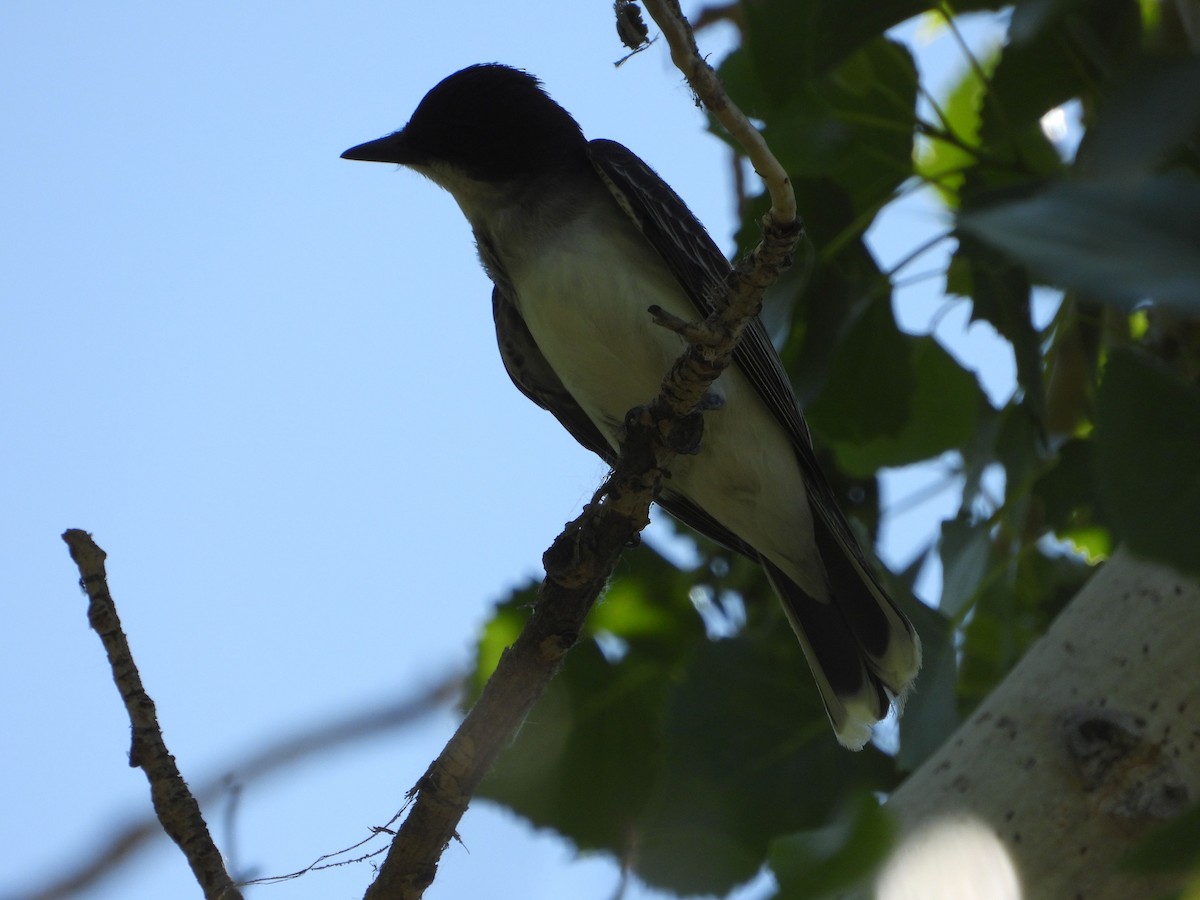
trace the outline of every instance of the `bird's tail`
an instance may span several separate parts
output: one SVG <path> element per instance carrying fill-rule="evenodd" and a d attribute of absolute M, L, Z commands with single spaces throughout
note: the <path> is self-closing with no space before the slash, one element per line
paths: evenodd
<path fill-rule="evenodd" d="M 915 630 L 873 576 L 853 536 L 836 510 L 831 517 L 822 509 L 814 508 L 814 534 L 826 573 L 830 598 L 827 602 L 810 595 L 767 559 L 762 561 L 769 578 L 800 641 L 839 742 L 850 749 L 860 750 L 870 738 L 872 726 L 885 717 L 892 702 L 901 708 L 921 665 L 921 645 Z"/>

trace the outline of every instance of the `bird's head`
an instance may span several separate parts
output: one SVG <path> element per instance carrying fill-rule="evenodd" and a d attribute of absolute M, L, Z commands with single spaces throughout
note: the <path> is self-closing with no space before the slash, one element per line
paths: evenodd
<path fill-rule="evenodd" d="M 538 79 L 527 73 L 498 63 L 470 66 L 445 78 L 427 93 L 404 128 L 386 137 L 356 146 L 344 152 L 341 158 L 396 163 L 417 169 L 441 182 L 440 174 L 451 174 L 494 184 L 576 163 L 585 157 L 586 141 L 575 119 L 544 92 Z"/>

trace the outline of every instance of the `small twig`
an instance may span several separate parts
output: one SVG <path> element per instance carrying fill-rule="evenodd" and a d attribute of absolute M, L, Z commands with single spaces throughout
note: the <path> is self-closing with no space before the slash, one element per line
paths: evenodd
<path fill-rule="evenodd" d="M 125 703 L 132 730 L 130 765 L 142 768 L 150 782 L 152 802 L 157 816 L 164 829 L 180 848 L 208 900 L 241 900 L 241 895 L 225 868 L 220 853 L 210 835 L 198 804 L 190 792 L 165 744 L 157 718 L 154 704 L 144 688 L 106 582 L 105 552 L 96 545 L 89 534 L 79 529 L 69 529 L 62 536 L 80 573 L 82 587 L 89 598 L 88 620 L 103 642 L 118 689 Z"/>
<path fill-rule="evenodd" d="M 744 150 L 771 196 L 772 206 L 766 217 L 778 226 L 786 226 L 797 218 L 796 201 L 789 176 L 770 150 L 761 134 L 727 95 L 717 75 L 700 54 L 692 29 L 680 9 L 678 0 L 644 0 L 647 10 L 661 30 L 670 47 L 673 62 L 684 75 L 695 94 Z"/>
<path fill-rule="evenodd" d="M 690 343 L 711 343 L 713 338 L 703 324 L 681 318 L 657 305 L 651 305 L 647 310 L 655 324 L 681 336 Z"/>

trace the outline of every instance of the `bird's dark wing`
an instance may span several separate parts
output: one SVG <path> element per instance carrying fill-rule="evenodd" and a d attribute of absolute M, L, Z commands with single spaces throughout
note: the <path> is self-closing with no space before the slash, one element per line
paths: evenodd
<path fill-rule="evenodd" d="M 702 509 L 686 498 L 665 488 L 655 502 L 675 518 L 702 535 L 731 550 L 738 552 L 751 559 L 759 560 L 759 553 L 735 534 L 726 528 Z"/>
<path fill-rule="evenodd" d="M 550 412 L 581 445 L 597 454 L 610 465 L 615 464 L 616 454 L 595 425 L 564 386 L 536 344 L 517 308 L 505 289 L 497 284 L 492 294 L 493 312 L 499 349 L 504 366 L 515 386 L 534 403 Z"/>
<path fill-rule="evenodd" d="M 645 162 L 619 143 L 595 139 L 588 144 L 590 159 L 614 198 L 662 258 L 694 304 L 699 318 L 706 317 L 712 310 L 714 301 L 723 295 L 733 267 L 679 196 Z M 755 318 L 749 325 L 735 353 L 735 362 L 742 368 L 771 411 L 791 437 L 806 475 L 816 468 L 810 437 L 787 376 L 760 319 Z"/>

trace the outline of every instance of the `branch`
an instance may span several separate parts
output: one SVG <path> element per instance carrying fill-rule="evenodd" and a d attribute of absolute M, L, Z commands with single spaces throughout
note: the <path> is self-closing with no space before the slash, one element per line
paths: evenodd
<path fill-rule="evenodd" d="M 734 268 L 726 298 L 702 324 L 660 320 L 661 324 L 686 335 L 689 345 L 664 379 L 659 395 L 647 406 L 631 410 L 626 419 L 626 437 L 614 470 L 577 519 L 567 525 L 543 556 L 547 576 L 541 584 L 533 614 L 513 645 L 504 654 L 476 703 L 445 748 L 407 796 L 412 804 L 377 878 L 364 895 L 367 900 L 417 900 L 433 881 L 441 854 L 457 835 L 456 828 L 479 784 L 552 679 L 582 631 L 588 613 L 611 576 L 624 548 L 636 544 L 669 466 L 678 452 L 695 452 L 699 410 L 706 392 L 728 365 L 741 334 L 760 309 L 763 293 L 789 265 L 802 231 L 788 179 L 747 120 L 725 96 L 711 69 L 700 59 L 689 27 L 674 4 L 676 18 L 671 25 L 672 55 L 696 91 L 747 148 L 760 171 L 770 171 L 774 208 L 763 220 L 763 242 Z M 681 33 L 692 54 L 676 53 L 675 42 Z M 652 13 L 666 33 L 661 4 L 652 3 Z"/>
<path fill-rule="evenodd" d="M 79 529 L 68 529 L 62 536 L 80 573 L 82 587 L 89 597 L 88 620 L 104 644 L 118 689 L 125 703 L 132 727 L 130 766 L 142 768 L 150 782 L 152 802 L 157 816 L 164 829 L 180 848 L 208 900 L 241 900 L 241 895 L 227 872 L 202 816 L 199 805 L 191 794 L 166 746 L 157 718 L 154 704 L 144 688 L 106 582 L 105 552 L 96 545 L 89 534 Z"/>
<path fill-rule="evenodd" d="M 689 432 L 686 421 L 695 414 L 710 386 L 727 366 L 741 334 L 760 306 L 763 291 L 786 265 L 800 229 L 768 230 L 762 245 L 736 269 L 728 301 L 693 331 L 696 338 L 664 379 L 660 394 L 647 406 L 632 410 L 626 420 L 626 440 L 614 470 L 578 518 L 568 525 L 543 556 L 547 576 L 540 586 L 533 614 L 514 644 L 506 650 L 477 702 L 445 748 L 408 795 L 413 804 L 376 879 L 365 895 L 366 900 L 418 899 L 434 879 L 440 855 L 451 840 L 475 790 L 560 667 L 564 656 L 582 633 L 586 616 L 611 576 L 624 548 L 635 544 L 679 444 L 676 435 Z"/>
<path fill-rule="evenodd" d="M 670 47 L 672 59 L 699 99 L 746 152 L 755 170 L 763 180 L 772 200 L 772 206 L 766 217 L 777 226 L 786 227 L 797 219 L 796 201 L 789 176 L 771 152 L 760 132 L 753 126 L 745 115 L 728 97 L 717 75 L 700 54 L 691 27 L 681 11 L 678 0 L 645 0 L 647 10 L 660 28 Z"/>

